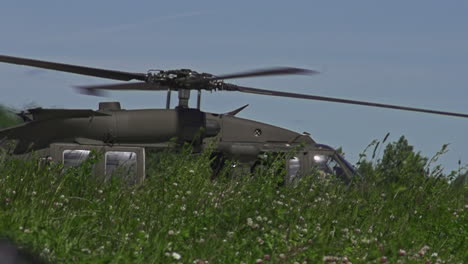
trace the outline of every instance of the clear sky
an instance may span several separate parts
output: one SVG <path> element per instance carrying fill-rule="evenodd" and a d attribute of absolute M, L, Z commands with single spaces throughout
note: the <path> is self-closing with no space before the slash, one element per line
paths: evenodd
<path fill-rule="evenodd" d="M 277 77 L 233 80 L 236 84 L 268 89 L 380 102 L 468 113 L 468 1 L 404 0 L 384 1 L 158 1 L 59 1 L 2 1 L 0 8 L 0 54 L 26 57 L 136 72 L 145 72 L 149 69 L 191 68 L 200 71 L 220 74 L 273 66 L 287 66 L 304 67 L 321 71 L 321 75 Z M 225 92 L 203 95 L 202 109 L 211 112 L 227 112 L 248 103 L 249 107 L 238 115 L 242 117 L 271 123 L 300 132 L 308 131 L 317 142 L 343 148 L 350 162 L 356 162 L 359 153 L 374 139 L 381 139 L 390 131 L 392 141 L 404 134 L 415 148 L 427 156 L 433 155 L 446 143 L 450 143 L 449 152 L 440 160 L 447 169 L 458 169 L 458 160 L 468 164 L 468 119 L 330 103 Z M 0 103 L 20 108 L 31 103 L 45 107 L 96 108 L 99 101 L 120 100 L 124 108 L 141 108 L 164 107 L 165 93 L 132 92 L 112 93 L 109 98 L 92 97 L 76 94 L 71 86 L 114 82 L 109 80 L 5 64 L 0 64 Z"/>

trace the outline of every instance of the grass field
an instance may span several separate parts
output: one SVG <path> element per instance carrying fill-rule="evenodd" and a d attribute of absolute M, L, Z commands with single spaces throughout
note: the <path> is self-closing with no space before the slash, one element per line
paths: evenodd
<path fill-rule="evenodd" d="M 54 263 L 348 263 L 467 263 L 468 257 L 467 185 L 460 171 L 445 176 L 438 167 L 431 165 L 438 158 L 428 159 L 415 152 L 405 139 L 380 147 L 374 142 L 368 157 L 364 156 L 357 167 L 363 176 L 347 186 L 332 177 L 325 178 L 308 175 L 291 186 L 283 186 L 281 171 L 283 161 L 272 162 L 269 169 L 233 177 L 227 167 L 216 180 L 211 180 L 210 153 L 194 156 L 187 153 L 166 153 L 150 159 L 145 183 L 138 186 L 128 186 L 118 179 L 104 184 L 90 175 L 94 159 L 89 159 L 81 167 L 64 170 L 61 164 L 44 165 L 34 161 L 18 161 L 0 153 L 0 236 L 26 248 L 44 260 Z M 384 151 L 382 157 L 373 157 L 379 147 Z"/>
<path fill-rule="evenodd" d="M 297 263 L 467 263 L 466 239 L 468 235 L 466 184 L 450 184 L 447 177 L 436 169 L 429 173 L 424 167 L 428 160 L 415 153 L 404 139 L 387 146 L 382 158 L 374 162 L 363 161 L 359 167 L 364 177 L 347 186 L 332 178 L 322 179 L 309 175 L 293 186 L 280 186 L 281 178 L 277 173 L 281 162 L 272 163 L 271 167 L 275 174 L 265 171 L 230 178 L 227 172 L 215 180 L 210 180 L 209 152 L 195 157 L 185 153 L 161 155 L 149 169 L 147 181 L 142 185 L 130 187 L 117 180 L 105 184 L 90 177 L 92 158 L 77 169 L 64 170 L 61 165 L 41 165 L 34 162 L 22 162 L 2 156 L 0 173 L 0 234 L 28 248 L 46 260 L 61 263 Z"/>

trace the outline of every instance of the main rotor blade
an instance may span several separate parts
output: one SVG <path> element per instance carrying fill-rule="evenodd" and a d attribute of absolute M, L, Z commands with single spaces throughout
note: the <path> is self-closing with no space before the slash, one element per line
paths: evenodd
<path fill-rule="evenodd" d="M 313 100 L 332 102 L 347 104 L 361 105 L 374 107 L 394 109 L 408 111 L 420 112 L 434 114 L 449 116 L 461 117 L 468 118 L 468 114 L 459 113 L 442 111 L 427 109 L 418 108 L 403 106 L 386 104 L 370 102 L 351 100 L 338 98 L 310 95 L 293 93 L 274 91 L 267 90 L 233 85 L 228 85 L 226 90 L 233 91 L 256 94 L 274 96 L 295 98 Z"/>
<path fill-rule="evenodd" d="M 304 74 L 316 74 L 320 72 L 312 70 L 298 68 L 288 67 L 278 67 L 276 68 L 272 68 L 255 70 L 238 73 L 231 74 L 227 74 L 213 77 L 214 80 L 227 79 L 241 78 L 252 77 L 266 76 L 279 75 Z"/>
<path fill-rule="evenodd" d="M 147 75 L 143 73 L 135 73 L 119 71 L 103 69 L 60 63 L 45 61 L 10 56 L 0 55 L 0 62 L 29 66 L 53 70 L 72 73 L 110 79 L 121 80 L 125 81 L 134 80 L 140 80 L 144 81 Z"/>
<path fill-rule="evenodd" d="M 135 90 L 160 91 L 166 91 L 170 88 L 161 85 L 148 83 L 139 82 L 138 83 L 134 83 L 112 84 L 102 85 L 80 86 L 76 86 L 76 87 L 80 93 L 89 95 L 100 96 L 104 95 L 103 91 L 106 90 L 120 90 L 118 91 L 130 90 L 134 91 Z"/>

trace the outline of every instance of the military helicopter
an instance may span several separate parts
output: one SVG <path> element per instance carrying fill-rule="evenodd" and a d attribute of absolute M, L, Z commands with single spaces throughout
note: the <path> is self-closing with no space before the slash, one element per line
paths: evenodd
<path fill-rule="evenodd" d="M 188 69 L 164 70 L 151 70 L 146 73 L 136 73 L 96 68 L 24 58 L 0 55 L 0 62 L 29 66 L 59 71 L 123 81 L 135 80 L 136 82 L 75 87 L 82 93 L 90 95 L 103 95 L 105 91 L 141 90 L 150 91 L 167 91 L 166 109 L 122 109 L 119 102 L 101 102 L 97 110 L 87 109 L 51 109 L 35 108 L 19 113 L 25 123 L 0 131 L 0 140 L 17 142 L 10 152 L 15 156 L 30 158 L 32 152 L 45 159 L 61 162 L 66 166 L 76 166 L 85 160 L 93 149 L 103 153 L 104 157 L 95 167 L 96 174 L 110 176 L 118 168 L 126 168 L 136 184 L 144 180 L 145 174 L 145 156 L 147 152 L 164 150 L 172 146 L 171 139 L 176 138 L 178 143 L 191 142 L 195 153 L 200 152 L 210 146 L 214 146 L 213 152 L 215 156 L 214 171 L 220 168 L 227 159 L 236 161 L 240 170 L 252 170 L 259 166 L 266 157 L 281 154 L 286 168 L 285 182 L 291 182 L 315 168 L 326 174 L 334 174 L 348 183 L 357 174 L 354 168 L 334 148 L 315 142 L 308 133 L 299 133 L 268 124 L 236 117 L 247 105 L 227 113 L 221 114 L 200 111 L 202 91 L 232 91 L 262 95 L 324 101 L 393 109 L 467 118 L 468 114 L 450 112 L 329 97 L 276 91 L 241 86 L 225 82 L 230 79 L 264 76 L 302 74 L 317 74 L 317 71 L 298 68 L 281 67 L 255 70 L 231 74 L 219 75 L 198 72 Z M 190 91 L 197 91 L 197 108 L 189 108 Z M 178 92 L 178 106 L 171 108 L 171 92 Z"/>

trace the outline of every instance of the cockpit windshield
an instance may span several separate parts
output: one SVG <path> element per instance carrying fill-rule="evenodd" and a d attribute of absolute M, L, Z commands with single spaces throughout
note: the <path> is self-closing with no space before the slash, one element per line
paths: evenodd
<path fill-rule="evenodd" d="M 353 178 L 359 176 L 359 174 L 353 166 L 346 160 L 340 155 L 336 153 L 324 154 L 314 154 L 313 161 L 316 167 L 319 171 L 320 175 L 324 176 L 329 175 L 336 175 L 336 177 L 345 181 L 345 182 L 349 182 Z"/>
<path fill-rule="evenodd" d="M 360 176 L 360 175 L 356 169 L 355 166 L 354 166 L 342 156 L 338 154 L 337 155 L 343 163 L 349 170 L 353 175 L 354 177 L 359 176 Z"/>
<path fill-rule="evenodd" d="M 339 178 L 346 178 L 346 176 L 344 171 L 340 163 L 335 159 L 334 155 L 319 154 L 315 154 L 313 158 L 315 164 L 320 173 L 324 175 L 330 174 L 334 174 L 335 175 Z"/>

